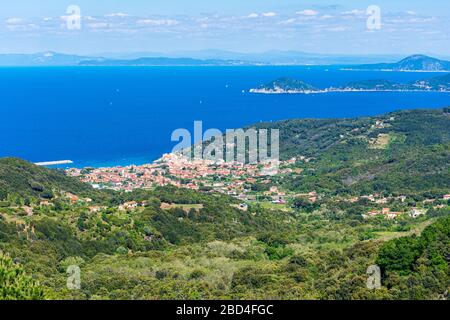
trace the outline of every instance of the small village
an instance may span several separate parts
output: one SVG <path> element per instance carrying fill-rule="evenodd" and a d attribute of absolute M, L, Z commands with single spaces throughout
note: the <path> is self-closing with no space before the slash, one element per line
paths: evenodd
<path fill-rule="evenodd" d="M 430 208 L 438 209 L 446 206 L 442 203 L 450 200 L 450 194 L 445 195 L 440 199 L 424 199 L 420 207 L 410 207 L 406 210 L 398 211 L 392 210 L 387 205 L 395 203 L 404 204 L 407 200 L 406 196 L 387 197 L 377 194 L 366 195 L 358 197 L 326 199 L 326 195 L 320 195 L 314 190 L 304 193 L 294 193 L 286 191 L 274 184 L 272 178 L 279 175 L 294 174 L 301 175 L 302 171 L 296 164 L 309 162 L 311 160 L 304 157 L 294 158 L 277 163 L 276 172 L 273 167 L 273 163 L 261 164 L 246 164 L 235 162 L 216 162 L 209 160 L 198 159 L 190 160 L 179 154 L 166 154 L 160 159 L 151 164 L 133 165 L 124 167 L 68 169 L 67 174 L 90 184 L 97 189 L 109 189 L 119 191 L 131 192 L 135 189 L 151 189 L 158 186 L 165 186 L 170 185 L 205 192 L 216 192 L 228 195 L 240 200 L 241 204 L 235 207 L 246 212 L 250 203 L 257 203 L 268 204 L 272 208 L 277 208 L 281 210 L 291 210 L 290 202 L 296 198 L 302 198 L 313 204 L 327 200 L 355 203 L 359 201 L 366 201 L 370 208 L 376 207 L 380 209 L 369 209 L 361 214 L 364 219 L 368 219 L 380 216 L 390 220 L 395 219 L 403 215 L 409 215 L 412 219 L 425 215 Z M 128 211 L 144 205 L 145 203 L 130 202 L 120 205 L 119 210 Z M 81 201 L 89 203 L 91 199 L 79 199 L 74 195 L 68 195 L 70 201 L 75 203 Z M 255 190 L 251 187 L 256 184 L 269 185 L 266 190 Z M 90 206 L 91 212 L 97 212 L 105 208 Z"/>
<path fill-rule="evenodd" d="M 244 200 L 256 200 L 248 186 L 257 183 L 269 184 L 271 177 L 277 174 L 300 174 L 302 169 L 288 168 L 298 161 L 309 161 L 302 157 L 276 163 L 256 164 L 245 164 L 237 162 L 218 162 L 200 159 L 189 160 L 178 154 L 167 154 L 152 164 L 147 164 L 139 166 L 134 165 L 125 167 L 70 169 L 66 171 L 68 175 L 79 178 L 83 182 L 90 183 L 95 189 L 103 189 L 122 190 L 130 192 L 135 189 L 148 189 L 158 186 L 170 185 L 195 190 L 220 192 Z M 284 203 L 286 194 L 274 186 L 263 195 L 272 195 L 275 202 Z"/>

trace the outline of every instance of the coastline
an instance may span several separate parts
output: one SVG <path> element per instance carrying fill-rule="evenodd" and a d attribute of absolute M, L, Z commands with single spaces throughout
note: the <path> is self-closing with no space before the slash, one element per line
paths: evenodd
<path fill-rule="evenodd" d="M 450 70 L 405 70 L 399 69 L 401 70 L 387 69 L 361 69 L 345 68 L 341 68 L 338 70 L 343 71 L 358 71 L 369 72 L 373 71 L 378 72 L 401 72 L 420 73 L 450 73 Z"/>
<path fill-rule="evenodd" d="M 371 89 L 327 89 L 314 91 L 310 90 L 303 91 L 301 90 L 284 90 L 282 89 L 278 90 L 256 89 L 250 89 L 248 93 L 259 94 L 307 94 L 315 94 L 338 93 L 345 93 L 354 92 L 358 93 L 379 92 L 413 92 L 446 93 L 450 93 L 450 90 L 393 90 L 383 89 L 385 90 Z"/>

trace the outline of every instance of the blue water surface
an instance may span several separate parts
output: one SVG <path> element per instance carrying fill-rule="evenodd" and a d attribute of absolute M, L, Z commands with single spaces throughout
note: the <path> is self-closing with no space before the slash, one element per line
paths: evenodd
<path fill-rule="evenodd" d="M 261 95 L 248 93 L 249 89 L 281 77 L 295 77 L 319 87 L 343 84 L 352 81 L 372 79 L 385 79 L 401 82 L 408 82 L 438 75 L 434 73 L 342 71 L 335 67 L 55 67 L 51 68 L 0 68 L 0 157 L 11 156 L 23 158 L 34 162 L 72 159 L 76 167 L 124 165 L 148 163 L 171 151 L 176 142 L 171 142 L 171 132 L 179 127 L 193 131 L 193 121 L 202 120 L 204 129 L 217 128 L 222 130 L 241 127 L 262 121 L 272 121 L 295 118 L 321 118 L 352 117 L 381 114 L 399 109 L 434 108 L 450 105 L 450 93 L 387 92 L 369 93 L 336 93 L 309 95 Z"/>

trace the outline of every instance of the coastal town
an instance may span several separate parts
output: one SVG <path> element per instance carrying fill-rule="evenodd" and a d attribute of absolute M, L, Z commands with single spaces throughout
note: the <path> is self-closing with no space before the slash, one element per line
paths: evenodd
<path fill-rule="evenodd" d="M 250 186 L 256 183 L 269 184 L 273 175 L 288 174 L 300 174 L 303 170 L 291 167 L 298 162 L 306 162 L 310 160 L 302 156 L 285 161 L 270 162 L 266 163 L 246 164 L 235 161 L 231 162 L 197 159 L 189 160 L 179 153 L 166 154 L 160 159 L 151 164 L 112 167 L 108 168 L 71 168 L 66 171 L 68 175 L 78 178 L 82 181 L 90 184 L 97 189 L 103 189 L 120 190 L 129 192 L 135 189 L 148 189 L 153 187 L 170 185 L 194 190 L 219 192 L 245 200 L 255 200 L 255 198 L 248 194 L 251 190 Z M 271 193 L 279 202 L 283 203 L 285 194 L 276 188 L 271 188 Z"/>
<path fill-rule="evenodd" d="M 438 209 L 444 207 L 446 202 L 450 201 L 450 194 L 445 195 L 441 198 L 424 199 L 419 206 L 411 206 L 405 205 L 408 199 L 405 195 L 395 196 L 384 196 L 380 194 L 373 194 L 356 197 L 331 197 L 312 190 L 302 193 L 295 193 L 284 189 L 273 179 L 285 175 L 301 175 L 303 171 L 301 164 L 308 163 L 311 159 L 301 156 L 276 163 L 276 169 L 273 163 L 244 164 L 237 162 L 216 161 L 200 159 L 188 159 L 179 153 L 166 154 L 160 159 L 151 164 L 96 168 L 73 168 L 65 170 L 67 174 L 91 185 L 97 189 L 107 189 L 130 192 L 136 189 L 151 189 L 158 186 L 174 186 L 204 192 L 217 192 L 231 196 L 242 202 L 237 208 L 246 211 L 250 203 L 268 204 L 272 208 L 277 208 L 281 210 L 291 210 L 293 201 L 300 198 L 312 204 L 329 201 L 350 203 L 354 204 L 362 201 L 368 203 L 368 210 L 360 214 L 365 220 L 380 216 L 390 220 L 406 215 L 415 218 L 425 215 L 430 208 Z M 145 204 L 133 202 L 123 204 L 120 210 L 132 210 Z M 403 210 L 397 211 L 393 210 L 388 206 L 402 205 Z M 71 202 L 84 201 L 75 196 L 69 195 Z M 94 206 L 93 211 L 99 209 Z"/>

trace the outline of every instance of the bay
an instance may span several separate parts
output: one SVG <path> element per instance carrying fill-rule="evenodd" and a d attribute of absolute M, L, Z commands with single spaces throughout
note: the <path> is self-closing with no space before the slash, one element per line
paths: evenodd
<path fill-rule="evenodd" d="M 381 79 L 404 82 L 433 77 L 437 73 L 343 71 L 336 67 L 279 66 L 256 67 L 74 67 L 0 68 L 0 157 L 13 156 L 35 162 L 61 160 L 73 160 L 76 167 L 92 166 L 97 167 L 148 163 L 171 151 L 176 142 L 171 142 L 171 133 L 177 128 L 185 128 L 193 132 L 193 121 L 203 121 L 204 130 L 215 127 L 221 130 L 246 126 L 262 121 L 273 121 L 296 118 L 337 118 L 376 115 L 401 109 L 436 108 L 450 105 L 450 93 L 409 92 L 335 93 L 308 95 L 262 95 L 247 93 L 251 89 L 280 77 L 294 77 L 318 87 L 335 86 L 358 80 Z"/>

